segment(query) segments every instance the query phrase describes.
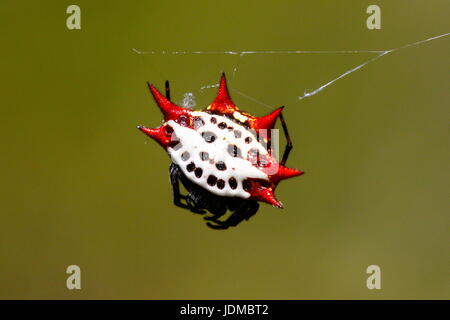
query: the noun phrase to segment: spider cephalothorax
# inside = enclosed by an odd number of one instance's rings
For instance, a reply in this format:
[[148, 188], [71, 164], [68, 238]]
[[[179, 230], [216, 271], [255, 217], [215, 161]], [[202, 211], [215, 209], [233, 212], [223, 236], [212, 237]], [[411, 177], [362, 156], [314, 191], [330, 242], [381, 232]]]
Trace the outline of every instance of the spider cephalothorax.
[[[155, 129], [138, 126], [140, 130], [158, 142], [168, 153], [172, 161], [170, 168], [170, 180], [173, 187], [174, 204], [200, 214], [209, 212], [213, 214], [205, 217], [210, 227], [218, 229], [224, 229], [248, 219], [257, 212], [260, 200], [282, 209], [282, 204], [275, 198], [274, 191], [281, 180], [300, 175], [302, 171], [288, 168], [284, 166], [292, 146], [284, 119], [281, 112], [283, 107], [278, 108], [268, 115], [261, 117], [255, 117], [238, 109], [231, 100], [227, 88], [225, 76], [222, 75], [217, 96], [213, 103], [203, 111], [196, 111], [178, 106], [171, 102], [168, 82], [166, 80], [166, 96], [162, 95], [153, 85], [149, 84], [149, 88], [164, 117], [164, 124]], [[271, 131], [279, 117], [287, 140], [287, 145], [280, 164], [271, 152]], [[189, 193], [185, 196], [180, 194], [179, 180]], [[225, 220], [219, 220], [228, 210], [233, 213]]]

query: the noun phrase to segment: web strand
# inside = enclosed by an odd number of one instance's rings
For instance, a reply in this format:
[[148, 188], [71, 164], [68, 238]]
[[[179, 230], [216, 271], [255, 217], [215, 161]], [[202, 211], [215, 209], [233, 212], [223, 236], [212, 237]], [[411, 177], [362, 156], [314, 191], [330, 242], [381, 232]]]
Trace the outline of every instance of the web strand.
[[[134, 48], [131, 50], [138, 55], [232, 55], [237, 56], [240, 58], [249, 55], [295, 54], [355, 54], [368, 53], [375, 54], [375, 56], [352, 68], [346, 71], [335, 78], [312, 90], [306, 90], [303, 95], [297, 97], [297, 100], [302, 100], [313, 96], [317, 94], [341, 79], [363, 68], [369, 64], [391, 53], [404, 49], [420, 45], [432, 41], [449, 36], [450, 33], [446, 33], [414, 42], [395, 48], [387, 50], [302, 50], [267, 50], [245, 51], [141, 51]], [[271, 106], [242, 92], [235, 89], [231, 89], [235, 92], [251, 101], [272, 109]], [[214, 88], [218, 87], [218, 84], [211, 84], [200, 87], [199, 91], [202, 92], [206, 89]], [[237, 63], [233, 69], [233, 78], [235, 77], [237, 70]]]

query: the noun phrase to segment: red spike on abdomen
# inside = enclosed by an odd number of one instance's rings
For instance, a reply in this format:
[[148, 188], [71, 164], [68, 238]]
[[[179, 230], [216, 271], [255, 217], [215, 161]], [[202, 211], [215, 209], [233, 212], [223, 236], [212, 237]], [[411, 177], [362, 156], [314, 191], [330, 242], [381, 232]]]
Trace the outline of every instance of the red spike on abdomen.
[[272, 183], [276, 186], [280, 181], [286, 179], [302, 175], [304, 172], [300, 170], [284, 167], [286, 166], [279, 165], [278, 170], [275, 174], [270, 176], [269, 178]]
[[257, 117], [251, 118], [248, 120], [250, 128], [257, 130], [263, 129], [267, 129], [269, 130], [274, 128], [275, 124], [276, 121], [282, 111], [284, 107], [281, 107], [274, 110], [274, 111], [267, 115], [262, 117]]
[[231, 99], [228, 91], [226, 78], [224, 74], [222, 74], [220, 81], [219, 89], [216, 97], [212, 104], [207, 108], [210, 111], [222, 114], [233, 114], [234, 112], [239, 110], [235, 105]]
[[160, 109], [164, 116], [164, 121], [175, 120], [181, 115], [189, 114], [190, 110], [189, 109], [180, 107], [176, 105], [170, 101], [155, 88], [152, 84], [148, 84], [148, 86], [153, 97], [160, 108]]

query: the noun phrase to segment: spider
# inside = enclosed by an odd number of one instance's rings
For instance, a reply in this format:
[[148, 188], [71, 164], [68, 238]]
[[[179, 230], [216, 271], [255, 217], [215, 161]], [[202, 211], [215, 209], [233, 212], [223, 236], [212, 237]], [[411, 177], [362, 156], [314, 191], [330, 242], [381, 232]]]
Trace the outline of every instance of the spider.
[[[172, 161], [169, 171], [173, 194], [173, 201], [176, 206], [189, 210], [194, 213], [204, 215], [209, 227], [215, 229], [226, 229], [252, 217], [258, 211], [260, 200], [281, 209], [283, 205], [275, 198], [274, 191], [281, 180], [301, 175], [303, 171], [284, 167], [293, 146], [282, 112], [283, 106], [262, 117], [255, 117], [237, 108], [229, 96], [225, 75], [222, 75], [217, 96], [213, 103], [203, 111], [195, 111], [180, 107], [171, 102], [169, 81], [165, 81], [165, 97], [151, 84], [147, 84], [166, 121], [159, 127], [153, 130], [139, 125], [138, 129], [156, 141], [167, 151]], [[270, 146], [272, 138], [271, 131], [279, 117], [287, 143], [280, 164], [274, 157]], [[184, 196], [180, 191], [180, 182], [187, 191]], [[232, 212], [225, 220], [221, 219], [228, 211]]]

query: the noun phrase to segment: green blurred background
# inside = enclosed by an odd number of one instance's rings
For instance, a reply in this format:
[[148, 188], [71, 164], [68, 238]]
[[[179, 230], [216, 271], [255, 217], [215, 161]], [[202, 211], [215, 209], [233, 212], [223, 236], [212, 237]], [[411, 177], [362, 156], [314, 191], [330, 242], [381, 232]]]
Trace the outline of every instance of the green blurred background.
[[[2, 41], [1, 116], [0, 298], [117, 299], [376, 299], [450, 298], [448, 188], [449, 171], [448, 124], [450, 37], [391, 53], [341, 80], [315, 96], [299, 101], [305, 89], [314, 89], [373, 56], [369, 54], [247, 55], [138, 55], [131, 50], [227, 51], [262, 50], [377, 50], [390, 49], [450, 31], [449, 1], [248, 1], [4, 1], [0, 3], [0, 32]], [[224, 232], [207, 229], [201, 217], [172, 206], [168, 173], [169, 159], [162, 149], [135, 129], [136, 125], [158, 126], [162, 118], [146, 88], [145, 80], [162, 87], [164, 79], [171, 79], [173, 100], [180, 101], [186, 91], [196, 94], [197, 108], [206, 106], [214, 98], [216, 89], [198, 90], [203, 85], [216, 84], [222, 71], [228, 74], [229, 86], [273, 107], [286, 104], [285, 114], [295, 146], [288, 164], [306, 171], [304, 176], [282, 183], [276, 193], [286, 208], [282, 211], [263, 204], [256, 217]], [[82, 269], [82, 289], [70, 291], [66, 288], [66, 268], [73, 263]], [[366, 289], [366, 267], [372, 264], [382, 267], [382, 290]], [[378, 3], [382, 12], [382, 30], [366, 29], [366, 7]], [[81, 30], [66, 29], [66, 7], [72, 3], [81, 6]], [[243, 96], [232, 94], [237, 106], [258, 116], [271, 110]]]

